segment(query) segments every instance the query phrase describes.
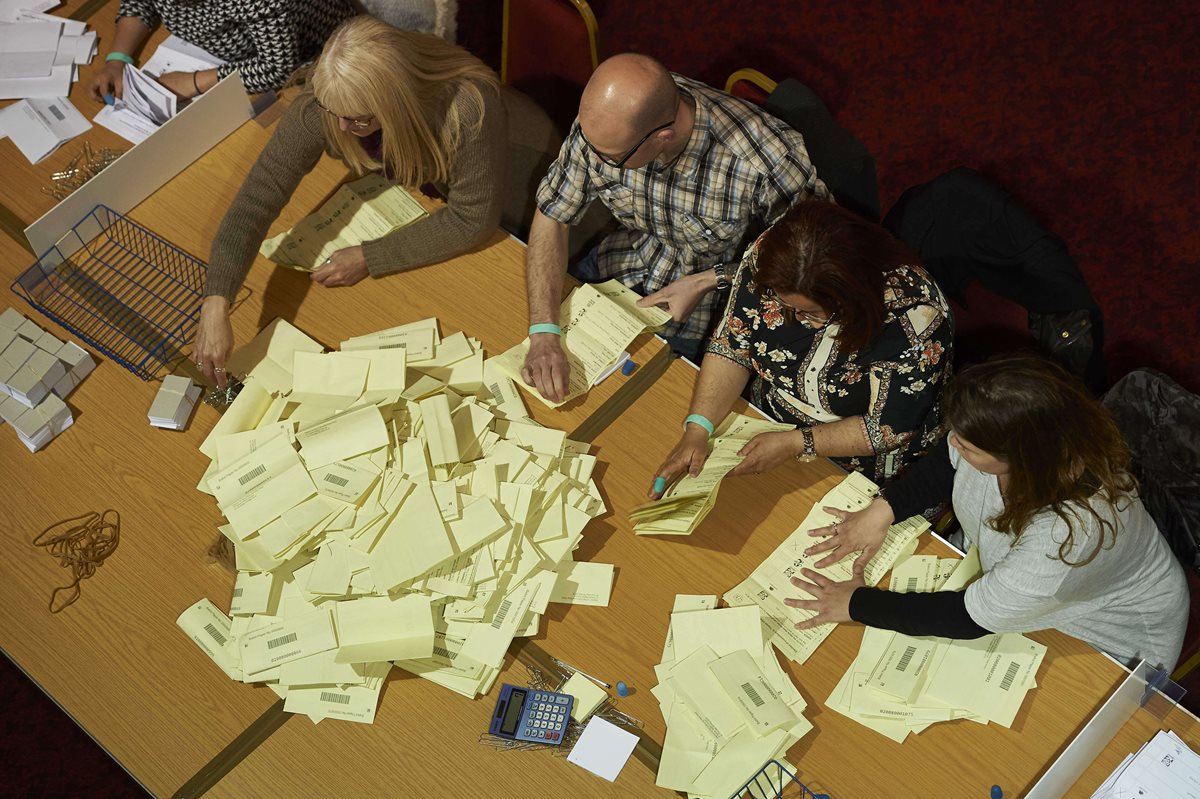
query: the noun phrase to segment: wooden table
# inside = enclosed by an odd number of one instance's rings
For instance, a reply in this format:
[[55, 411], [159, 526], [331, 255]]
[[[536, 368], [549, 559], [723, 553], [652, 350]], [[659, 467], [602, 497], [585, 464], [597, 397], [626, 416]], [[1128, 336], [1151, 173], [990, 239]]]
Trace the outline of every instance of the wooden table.
[[1144, 710], [1138, 711], [1120, 730], [1111, 742], [1089, 767], [1065, 796], [1065, 799], [1089, 799], [1097, 788], [1116, 768], [1127, 755], [1134, 754], [1160, 730], [1171, 730], [1196, 751], [1200, 751], [1200, 720], [1182, 708], [1175, 707], [1161, 719]]

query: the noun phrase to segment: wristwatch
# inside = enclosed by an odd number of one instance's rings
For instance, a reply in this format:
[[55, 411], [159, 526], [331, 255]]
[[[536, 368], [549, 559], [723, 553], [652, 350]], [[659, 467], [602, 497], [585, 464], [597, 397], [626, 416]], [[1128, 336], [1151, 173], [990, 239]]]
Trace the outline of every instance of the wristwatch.
[[717, 291], [723, 291], [729, 288], [730, 283], [726, 274], [725, 265], [723, 264], [718, 264], [713, 267], [713, 269], [716, 279], [716, 285], [715, 287]]
[[803, 438], [803, 449], [801, 453], [796, 456], [796, 460], [803, 463], [814, 461], [818, 457], [811, 428], [800, 428], [800, 432]]

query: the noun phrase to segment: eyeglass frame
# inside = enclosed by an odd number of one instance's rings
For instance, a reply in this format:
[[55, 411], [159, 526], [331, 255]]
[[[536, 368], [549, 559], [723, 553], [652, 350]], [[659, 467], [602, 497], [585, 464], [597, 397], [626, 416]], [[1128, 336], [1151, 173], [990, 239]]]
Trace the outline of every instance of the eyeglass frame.
[[764, 286], [764, 299], [772, 300], [781, 306], [781, 311], [786, 324], [793, 324], [799, 321], [804, 321], [817, 325], [826, 326], [832, 322], [836, 312], [831, 312], [822, 318], [815, 312], [797, 308], [786, 302], [777, 291], [768, 286]]
[[345, 121], [350, 127], [361, 130], [369, 127], [377, 121], [375, 115], [371, 115], [365, 120], [339, 115], [327, 108], [318, 100], [314, 96], [314, 101], [321, 110], [339, 120]]
[[599, 151], [587, 138], [580, 126], [580, 136], [591, 151], [602, 162], [615, 169], [621, 169], [652, 136], [673, 126], [678, 118], [679, 104], [682, 98], [677, 94], [677, 103], [672, 120], [651, 130], [644, 136], [629, 150], [619, 159], [615, 159]]

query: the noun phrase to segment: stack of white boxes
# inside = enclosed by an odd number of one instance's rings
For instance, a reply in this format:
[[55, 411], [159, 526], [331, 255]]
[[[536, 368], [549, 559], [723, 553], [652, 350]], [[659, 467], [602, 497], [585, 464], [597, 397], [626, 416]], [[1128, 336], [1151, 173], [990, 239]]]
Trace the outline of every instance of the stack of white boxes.
[[183, 430], [201, 393], [201, 387], [195, 384], [187, 377], [173, 375], [165, 377], [148, 413], [150, 424], [155, 427], [176, 430]]
[[31, 453], [38, 451], [73, 423], [73, 418], [64, 400], [96, 366], [90, 354], [74, 343], [64, 343], [12, 308], [6, 308], [0, 315], [0, 420], [10, 423]]

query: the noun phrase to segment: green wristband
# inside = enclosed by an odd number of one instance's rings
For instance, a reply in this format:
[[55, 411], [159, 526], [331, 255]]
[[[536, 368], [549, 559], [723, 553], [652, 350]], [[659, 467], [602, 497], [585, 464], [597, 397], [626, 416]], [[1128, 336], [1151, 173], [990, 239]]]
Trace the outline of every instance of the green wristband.
[[132, 57], [126, 54], [118, 52], [110, 52], [106, 57], [106, 62], [115, 61], [121, 61], [130, 65], [134, 65], [135, 61]]
[[530, 336], [541, 333], [549, 333], [560, 336], [563, 334], [560, 326], [556, 324], [544, 323], [539, 324], [534, 324], [529, 326], [529, 334]]
[[698, 414], [690, 414], [684, 419], [684, 428], [690, 423], [695, 424], [705, 429], [710, 437], [714, 434], [715, 428], [712, 422], [702, 415]]

